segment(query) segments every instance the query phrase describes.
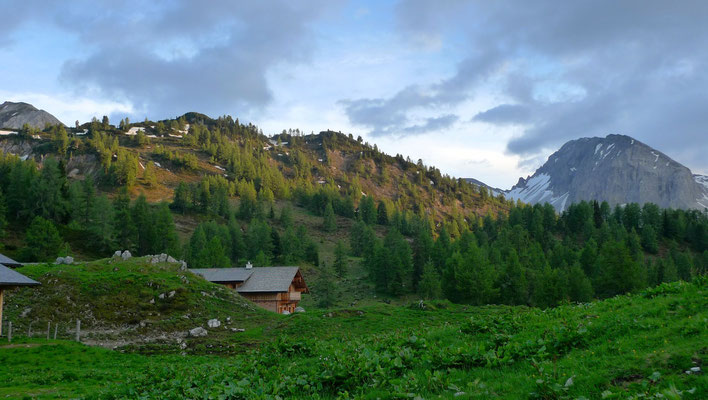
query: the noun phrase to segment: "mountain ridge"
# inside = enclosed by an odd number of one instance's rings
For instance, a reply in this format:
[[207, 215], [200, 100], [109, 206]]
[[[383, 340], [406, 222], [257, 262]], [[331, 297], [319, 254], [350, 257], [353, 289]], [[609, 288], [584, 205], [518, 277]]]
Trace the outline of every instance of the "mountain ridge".
[[694, 175], [689, 169], [663, 153], [630, 136], [611, 134], [603, 138], [599, 137], [582, 138], [568, 141], [529, 177], [520, 179], [511, 189], [504, 192], [505, 197], [532, 204], [548, 202], [558, 211], [564, 211], [569, 204], [585, 200], [607, 201], [612, 205], [631, 203], [654, 203], [666, 208], [704, 208], [708, 206], [708, 179], [701, 175]]
[[29, 103], [21, 102], [12, 102], [6, 101], [0, 105], [0, 128], [13, 129], [21, 129], [26, 124], [33, 128], [42, 129], [48, 124], [53, 125], [63, 124], [61, 121], [46, 111], [38, 109]]

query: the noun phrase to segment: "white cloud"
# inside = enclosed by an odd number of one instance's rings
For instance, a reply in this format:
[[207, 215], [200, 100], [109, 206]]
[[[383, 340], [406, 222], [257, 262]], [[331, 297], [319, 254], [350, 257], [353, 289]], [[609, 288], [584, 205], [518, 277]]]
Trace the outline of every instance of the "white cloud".
[[69, 94], [50, 94], [31, 92], [20, 93], [0, 91], [0, 97], [6, 101], [21, 102], [29, 103], [39, 109], [43, 109], [56, 117], [66, 125], [73, 126], [75, 120], [79, 120], [81, 123], [89, 121], [95, 116], [100, 119], [103, 115], [109, 115], [117, 113], [130, 114], [134, 113], [132, 105], [98, 98], [79, 97]]

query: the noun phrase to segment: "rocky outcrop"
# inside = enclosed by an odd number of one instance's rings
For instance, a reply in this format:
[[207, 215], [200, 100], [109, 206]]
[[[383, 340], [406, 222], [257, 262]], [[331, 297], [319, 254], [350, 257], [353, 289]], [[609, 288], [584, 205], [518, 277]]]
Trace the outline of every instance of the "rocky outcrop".
[[5, 102], [0, 105], [0, 128], [13, 129], [20, 129], [25, 123], [34, 128], [43, 129], [47, 124], [52, 125], [63, 124], [58, 119], [49, 113], [43, 110], [39, 110], [30, 104], [21, 102], [16, 103], [10, 102]]
[[549, 157], [548, 161], [531, 176], [525, 179], [521, 178], [517, 184], [504, 194], [507, 198], [518, 199], [526, 203], [532, 204], [549, 202], [557, 211], [563, 211], [572, 203], [587, 200], [608, 201], [612, 206], [635, 202], [641, 204], [650, 202], [666, 208], [708, 208], [708, 185], [701, 184], [702, 176], [694, 176], [689, 169], [664, 154], [637, 140], [625, 135], [609, 135], [604, 138], [583, 138], [567, 142], [556, 152]]

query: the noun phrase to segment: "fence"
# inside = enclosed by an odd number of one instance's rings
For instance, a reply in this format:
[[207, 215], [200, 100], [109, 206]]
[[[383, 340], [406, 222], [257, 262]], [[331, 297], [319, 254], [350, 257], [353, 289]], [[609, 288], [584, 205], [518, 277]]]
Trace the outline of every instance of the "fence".
[[14, 339], [22, 337], [27, 338], [45, 338], [48, 340], [65, 339], [69, 339], [81, 342], [81, 321], [78, 319], [69, 323], [63, 323], [51, 321], [40, 321], [36, 320], [28, 323], [19, 324], [15, 324], [10, 320], [3, 320], [0, 338], [0, 343], [5, 341], [10, 342]]

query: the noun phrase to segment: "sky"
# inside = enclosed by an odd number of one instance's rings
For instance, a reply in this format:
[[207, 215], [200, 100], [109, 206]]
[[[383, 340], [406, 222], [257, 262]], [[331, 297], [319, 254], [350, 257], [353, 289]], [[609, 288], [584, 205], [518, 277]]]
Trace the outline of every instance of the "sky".
[[133, 121], [169, 119], [193, 110], [215, 117], [227, 114], [258, 126], [268, 135], [290, 128], [312, 133], [329, 129], [360, 136], [389, 154], [403, 154], [456, 177], [472, 177], [505, 190], [537, 168], [566, 141], [583, 137], [625, 133], [663, 152], [698, 173], [708, 174], [708, 28], [708, 3], [704, 0], [672, 2], [661, 0], [490, 1], [436, 0], [365, 1], [319, 0], [208, 1], [88, 0], [53, 2], [34, 0], [0, 0], [0, 9], [5, 10], [0, 35], [0, 101], [25, 101], [48, 111], [68, 125], [107, 115], [115, 122], [127, 116]]

